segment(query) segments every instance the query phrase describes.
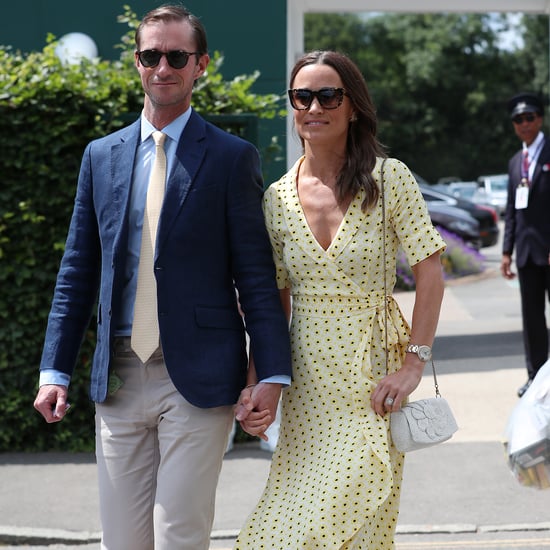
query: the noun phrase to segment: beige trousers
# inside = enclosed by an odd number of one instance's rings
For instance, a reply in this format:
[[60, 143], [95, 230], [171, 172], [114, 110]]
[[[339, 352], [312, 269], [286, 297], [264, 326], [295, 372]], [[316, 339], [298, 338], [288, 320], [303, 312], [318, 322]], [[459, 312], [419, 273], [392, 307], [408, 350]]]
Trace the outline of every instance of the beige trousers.
[[101, 549], [109, 550], [208, 550], [214, 511], [216, 487], [233, 419], [233, 411], [231, 406], [203, 409], [193, 406], [184, 399], [171, 382], [159, 350], [145, 365], [132, 352], [119, 354], [115, 359], [114, 370], [123, 382], [122, 387], [102, 404], [96, 404], [96, 450], [99, 484], [100, 510], [103, 533]]

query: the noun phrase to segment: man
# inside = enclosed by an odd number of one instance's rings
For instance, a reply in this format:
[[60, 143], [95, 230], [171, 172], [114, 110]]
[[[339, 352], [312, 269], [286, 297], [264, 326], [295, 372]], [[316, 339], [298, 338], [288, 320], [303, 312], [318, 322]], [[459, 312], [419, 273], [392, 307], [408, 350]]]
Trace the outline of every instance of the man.
[[516, 277], [511, 267], [514, 248], [521, 295], [524, 343], [528, 380], [517, 392], [520, 397], [525, 393], [539, 369], [548, 360], [548, 333], [545, 315], [546, 297], [550, 291], [550, 145], [542, 132], [544, 108], [541, 99], [533, 93], [522, 93], [509, 100], [508, 106], [515, 132], [522, 143], [522, 148], [509, 161], [509, 173], [508, 196], [505, 214], [505, 227], [501, 268], [503, 276], [508, 279]]
[[[236, 297], [236, 290], [244, 315], [259, 382], [251, 391], [252, 406], [270, 413], [265, 428], [274, 417], [282, 385], [289, 382], [291, 372], [287, 322], [281, 307], [270, 246], [261, 211], [262, 183], [258, 153], [252, 145], [205, 122], [190, 107], [194, 82], [205, 72], [209, 61], [205, 31], [198, 19], [182, 7], [164, 6], [147, 13], [136, 32], [135, 62], [145, 94], [142, 116], [131, 126], [88, 144], [83, 157], [72, 219], [49, 317], [41, 365], [40, 386], [34, 405], [49, 423], [61, 420], [66, 412], [68, 387], [82, 338], [97, 299], [97, 344], [91, 372], [91, 397], [96, 403], [96, 442], [103, 535], [102, 548], [112, 550], [207, 550], [213, 517], [216, 485], [233, 419], [233, 405], [246, 383], [247, 365], [245, 332]], [[164, 194], [154, 207], [153, 195]], [[150, 339], [153, 349], [142, 350]]]

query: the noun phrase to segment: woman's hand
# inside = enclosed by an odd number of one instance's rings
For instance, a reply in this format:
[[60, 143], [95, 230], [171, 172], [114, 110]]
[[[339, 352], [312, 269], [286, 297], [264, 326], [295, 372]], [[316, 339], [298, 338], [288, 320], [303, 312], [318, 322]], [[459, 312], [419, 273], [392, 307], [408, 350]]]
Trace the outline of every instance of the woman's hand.
[[400, 370], [385, 377], [380, 381], [374, 390], [371, 395], [371, 405], [374, 411], [382, 417], [387, 413], [399, 410], [404, 400], [417, 388], [420, 383], [425, 363], [419, 360], [415, 354], [408, 353], [404, 362]]
[[256, 412], [253, 411], [248, 415], [246, 419], [239, 422], [243, 430], [250, 435], [258, 437], [265, 441], [268, 441], [268, 437], [265, 432], [272, 422], [271, 416], [268, 410]]

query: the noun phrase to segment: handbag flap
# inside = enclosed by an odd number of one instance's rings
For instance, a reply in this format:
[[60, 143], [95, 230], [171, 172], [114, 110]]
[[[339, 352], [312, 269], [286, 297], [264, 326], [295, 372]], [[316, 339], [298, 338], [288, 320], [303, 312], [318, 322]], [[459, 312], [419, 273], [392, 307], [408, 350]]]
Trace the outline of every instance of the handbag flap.
[[441, 397], [424, 399], [409, 403], [401, 409], [408, 423], [413, 441], [426, 444], [445, 441], [451, 438], [452, 434], [458, 430], [457, 425], [447, 401]]

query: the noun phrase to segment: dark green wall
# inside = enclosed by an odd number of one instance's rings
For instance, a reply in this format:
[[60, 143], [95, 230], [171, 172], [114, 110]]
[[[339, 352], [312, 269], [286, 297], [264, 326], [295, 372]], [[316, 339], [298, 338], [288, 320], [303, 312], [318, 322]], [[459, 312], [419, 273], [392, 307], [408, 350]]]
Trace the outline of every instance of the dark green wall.
[[[240, 0], [234, 3], [223, 0], [187, 0], [184, 5], [202, 19], [207, 31], [210, 52], [221, 51], [225, 57], [221, 73], [228, 79], [240, 74], [249, 74], [256, 70], [260, 71], [261, 75], [254, 88], [255, 93], [283, 93], [286, 88], [286, 1], [263, 2], [256, 0]], [[120, 43], [120, 37], [128, 31], [126, 25], [117, 22], [117, 16], [123, 13], [123, 6], [127, 4], [140, 17], [149, 10], [167, 2], [138, 0], [97, 0], [93, 2], [78, 2], [74, 0], [27, 0], [23, 2], [11, 2], [3, 5], [0, 23], [0, 43], [25, 52], [43, 49], [47, 34], [52, 32], [58, 39], [70, 32], [82, 32], [92, 37], [96, 43], [101, 57], [109, 59], [117, 58], [120, 52], [114, 46]], [[271, 181], [281, 175], [286, 169], [285, 152], [285, 120], [260, 121], [260, 149], [268, 145], [272, 135], [277, 135], [281, 146], [283, 159], [265, 166], [266, 180]]]

